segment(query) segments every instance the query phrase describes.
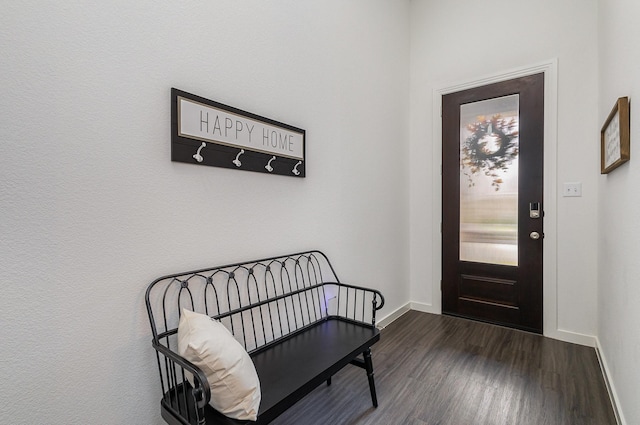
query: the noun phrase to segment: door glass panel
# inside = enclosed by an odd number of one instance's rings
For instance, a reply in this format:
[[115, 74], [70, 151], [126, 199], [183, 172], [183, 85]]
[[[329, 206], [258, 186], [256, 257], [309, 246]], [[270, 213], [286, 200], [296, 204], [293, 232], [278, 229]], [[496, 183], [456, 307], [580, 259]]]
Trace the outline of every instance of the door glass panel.
[[518, 266], [518, 200], [519, 108], [519, 94], [460, 105], [460, 260], [465, 261]]

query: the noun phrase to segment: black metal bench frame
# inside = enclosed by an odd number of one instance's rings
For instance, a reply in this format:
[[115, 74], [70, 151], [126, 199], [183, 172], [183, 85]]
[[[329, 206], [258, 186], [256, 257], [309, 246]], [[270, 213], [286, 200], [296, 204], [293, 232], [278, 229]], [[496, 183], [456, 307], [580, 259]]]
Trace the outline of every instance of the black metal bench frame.
[[[378, 406], [370, 347], [380, 339], [379, 330], [375, 327], [376, 311], [383, 307], [384, 299], [380, 291], [341, 283], [327, 257], [319, 251], [305, 252], [169, 275], [156, 279], [147, 288], [145, 299], [153, 335], [152, 345], [156, 352], [162, 392], [161, 413], [166, 422], [172, 425], [202, 424], [233, 425], [248, 423], [265, 424], [270, 422], [303, 397], [325, 381], [330, 386], [332, 376], [349, 363], [366, 369], [373, 406]], [[177, 326], [182, 307], [205, 314], [221, 321], [248, 352], [253, 361], [261, 383], [262, 399], [256, 423], [231, 419], [214, 410], [209, 404], [211, 393], [206, 377], [201, 370], [177, 353]], [[187, 378], [189, 374], [193, 376], [193, 386]]]

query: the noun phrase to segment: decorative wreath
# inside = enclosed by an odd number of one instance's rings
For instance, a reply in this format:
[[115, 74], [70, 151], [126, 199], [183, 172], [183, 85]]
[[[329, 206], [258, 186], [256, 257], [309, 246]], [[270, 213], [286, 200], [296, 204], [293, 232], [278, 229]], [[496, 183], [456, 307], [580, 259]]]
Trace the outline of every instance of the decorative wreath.
[[490, 120], [479, 116], [477, 122], [467, 125], [467, 129], [472, 133], [461, 146], [461, 165], [463, 172], [469, 178], [469, 187], [476, 186], [471, 176], [482, 171], [487, 176], [492, 178], [492, 186], [498, 191], [502, 182], [498, 172], [507, 170], [509, 165], [518, 156], [518, 134], [516, 118], [505, 120], [499, 115], [494, 115]]

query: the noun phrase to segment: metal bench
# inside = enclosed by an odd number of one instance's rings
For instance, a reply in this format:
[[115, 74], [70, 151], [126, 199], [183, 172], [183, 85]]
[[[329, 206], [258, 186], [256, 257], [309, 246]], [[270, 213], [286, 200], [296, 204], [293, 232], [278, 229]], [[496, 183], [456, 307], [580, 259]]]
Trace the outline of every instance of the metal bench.
[[[375, 326], [376, 312], [384, 306], [384, 298], [379, 291], [340, 283], [327, 257], [319, 251], [306, 252], [164, 276], [150, 283], [145, 296], [153, 337], [152, 344], [156, 352], [162, 392], [161, 415], [168, 424], [216, 424], [235, 425], [245, 423], [267, 424], [303, 397], [325, 381], [330, 386], [332, 376], [349, 363], [366, 369], [373, 406], [378, 407], [370, 347], [380, 339], [379, 331]], [[177, 328], [182, 307], [219, 319], [250, 354], [260, 380], [262, 398], [256, 422], [235, 420], [222, 415], [209, 405], [211, 395], [208, 382], [203, 372], [177, 353]], [[193, 386], [187, 378], [189, 374], [193, 375]]]

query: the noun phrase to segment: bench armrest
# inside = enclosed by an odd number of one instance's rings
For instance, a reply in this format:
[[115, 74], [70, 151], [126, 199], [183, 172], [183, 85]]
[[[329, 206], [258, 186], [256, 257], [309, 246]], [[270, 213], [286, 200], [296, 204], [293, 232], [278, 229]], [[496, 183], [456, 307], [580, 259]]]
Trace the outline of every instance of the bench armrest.
[[[329, 284], [333, 284], [335, 285], [362, 291], [374, 293], [375, 295], [373, 299], [374, 305], [375, 310], [379, 310], [383, 308], [385, 301], [384, 297], [381, 292], [375, 289], [364, 287], [358, 286], [342, 283], [330, 282]], [[378, 304], [377, 305], [377, 301], [378, 297], [382, 303]]]
[[[159, 365], [162, 378], [167, 380], [166, 384], [171, 387], [171, 382], [176, 386], [178, 382], [178, 374], [176, 370], [179, 367], [193, 375], [193, 386], [192, 393], [195, 405], [198, 410], [202, 410], [210, 401], [211, 395], [209, 384], [206, 376], [202, 370], [192, 363], [185, 359], [181, 356], [163, 345], [152, 342], [153, 348], [164, 356], [166, 360], [165, 367], [165, 375], [163, 375], [161, 362], [159, 358]], [[163, 389], [166, 383], [163, 382]]]
[[[376, 311], [382, 309], [385, 303], [384, 297], [381, 292], [375, 289], [352, 285], [339, 282], [326, 282], [322, 285], [333, 286], [337, 286], [337, 291], [336, 298], [338, 298], [336, 311], [338, 316], [363, 323], [370, 322], [374, 327], [376, 323]], [[365, 305], [368, 299], [371, 303], [371, 315], [369, 318], [365, 313]], [[347, 299], [343, 302], [339, 299], [342, 297]]]

